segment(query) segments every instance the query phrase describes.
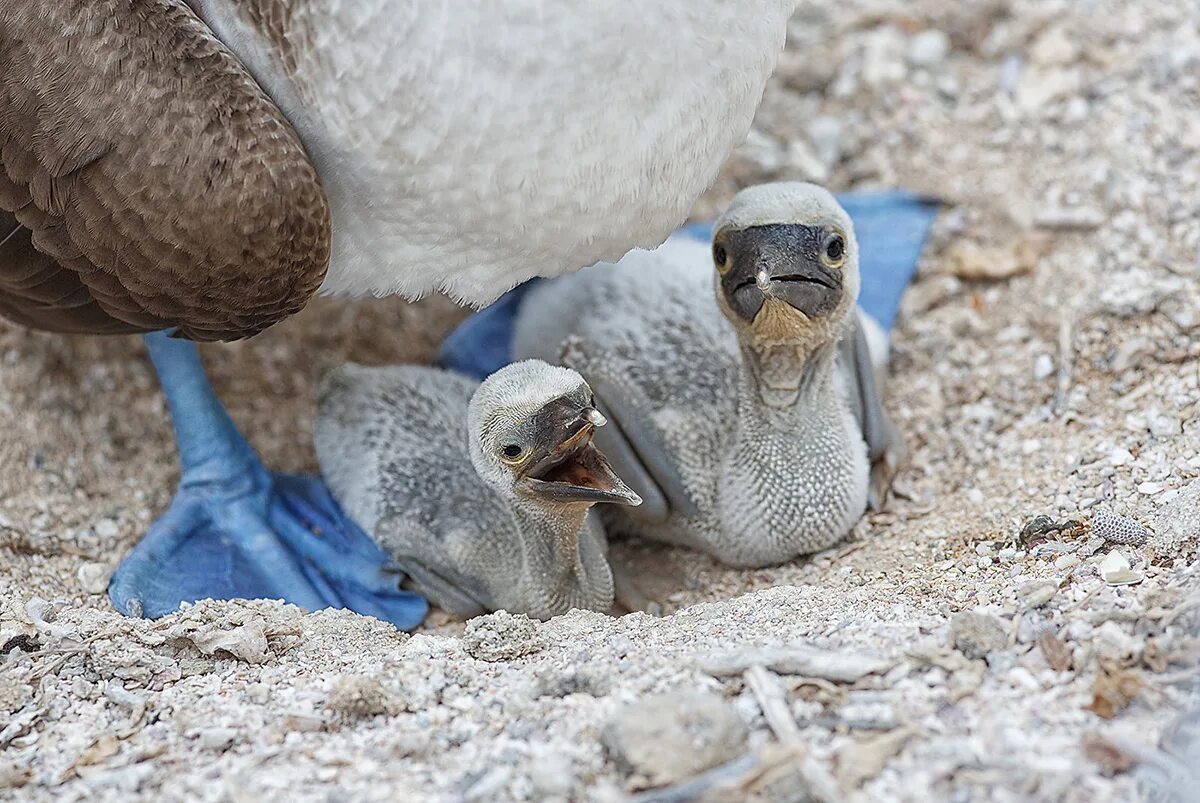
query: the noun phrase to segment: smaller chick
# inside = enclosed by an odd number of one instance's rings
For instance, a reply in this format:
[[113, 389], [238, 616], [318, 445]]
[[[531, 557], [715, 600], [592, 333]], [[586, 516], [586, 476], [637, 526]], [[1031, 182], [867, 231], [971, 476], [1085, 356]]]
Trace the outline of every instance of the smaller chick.
[[408, 585], [448, 612], [463, 617], [500, 609], [544, 619], [578, 608], [607, 611], [613, 603], [613, 582], [602, 525], [588, 510], [599, 501], [635, 506], [642, 501], [615, 473], [592, 441], [596, 428], [605, 425], [589, 386], [577, 372], [532, 359], [507, 366], [480, 383], [448, 370], [416, 366], [372, 368], [349, 364], [330, 374], [320, 388], [314, 441], [322, 473], [335, 498], [409, 579]]

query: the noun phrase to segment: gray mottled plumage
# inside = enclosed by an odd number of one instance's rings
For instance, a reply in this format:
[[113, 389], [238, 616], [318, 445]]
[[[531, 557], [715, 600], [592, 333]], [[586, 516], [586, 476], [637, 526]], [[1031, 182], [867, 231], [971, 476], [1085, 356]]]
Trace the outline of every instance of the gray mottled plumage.
[[[541, 285], [523, 303], [514, 344], [517, 356], [553, 360], [577, 369], [589, 382], [611, 424], [596, 439], [623, 478], [646, 500], [638, 510], [614, 511], [614, 528], [706, 551], [728, 565], [764, 566], [827, 547], [842, 539], [865, 510], [871, 490], [886, 491], [889, 467], [901, 446], [880, 405], [862, 315], [855, 308], [858, 289], [857, 248], [850, 219], [827, 191], [810, 184], [779, 184], [753, 188], [740, 194], [716, 228], [713, 249], [677, 236], [654, 252], [634, 252], [615, 265], [599, 267]], [[842, 238], [843, 262], [837, 269], [825, 266], [819, 252], [835, 234]], [[714, 256], [725, 257], [724, 273], [713, 270]]]
[[[589, 500], [558, 498], [553, 490], [528, 481], [523, 472], [540, 446], [553, 447], [583, 427], [585, 438], [602, 419], [593, 411], [591, 390], [577, 373], [532, 360], [506, 367], [482, 384], [446, 370], [413, 366], [374, 368], [348, 365], [333, 373], [321, 387], [315, 434], [316, 451], [326, 482], [347, 513], [374, 538], [419, 591], [445, 610], [465, 616], [500, 608], [545, 619], [574, 608], [606, 610], [612, 605], [613, 589], [603, 530], [589, 509], [593, 501], [638, 501], [619, 480], [609, 476], [612, 492]], [[519, 444], [525, 450], [517, 460], [506, 462], [502, 449]], [[547, 424], [547, 411], [563, 414]], [[606, 462], [592, 474], [603, 479]]]

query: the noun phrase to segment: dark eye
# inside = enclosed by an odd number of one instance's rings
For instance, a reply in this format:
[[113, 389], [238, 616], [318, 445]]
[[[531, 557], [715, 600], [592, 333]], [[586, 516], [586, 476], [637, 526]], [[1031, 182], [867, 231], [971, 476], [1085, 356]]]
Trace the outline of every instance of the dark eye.
[[724, 274], [728, 272], [730, 266], [729, 265], [727, 249], [723, 244], [715, 243], [712, 250], [714, 263], [719, 273]]
[[846, 245], [844, 237], [840, 234], [835, 232], [830, 235], [827, 239], [824, 246], [824, 255], [827, 262], [835, 265], [840, 263], [844, 259], [846, 250]]
[[519, 445], [513, 444], [508, 444], [503, 447], [502, 451], [504, 456], [509, 459], [515, 459], [520, 457], [523, 451]]
[[713, 255], [714, 263], [718, 266], [722, 266], [726, 263], [728, 256], [726, 248], [720, 244], [715, 244], [713, 247]]

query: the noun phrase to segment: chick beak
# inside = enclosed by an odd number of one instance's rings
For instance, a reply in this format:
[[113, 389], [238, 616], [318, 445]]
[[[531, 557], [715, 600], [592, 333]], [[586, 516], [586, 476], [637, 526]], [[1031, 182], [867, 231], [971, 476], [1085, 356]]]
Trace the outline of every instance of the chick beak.
[[616, 475], [606, 458], [592, 442], [595, 429], [608, 423], [602, 413], [591, 407], [580, 408], [565, 398], [547, 404], [534, 417], [536, 443], [533, 453], [519, 474], [529, 488], [543, 497], [559, 503], [594, 503], [605, 502], [637, 506], [643, 500]]

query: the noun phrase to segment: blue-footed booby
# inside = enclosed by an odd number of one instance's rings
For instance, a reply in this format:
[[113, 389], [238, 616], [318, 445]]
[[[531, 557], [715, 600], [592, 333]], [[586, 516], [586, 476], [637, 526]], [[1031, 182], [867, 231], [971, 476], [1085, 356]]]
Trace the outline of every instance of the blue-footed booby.
[[[397, 2], [393, 0], [32, 0], [0, 5], [0, 315], [33, 328], [80, 333], [145, 333], [175, 424], [184, 469], [176, 501], [115, 574], [109, 594], [124, 613], [158, 616], [198, 597], [272, 596], [311, 608], [345, 604], [411, 627], [425, 614], [420, 599], [395, 593], [378, 571], [379, 554], [315, 481], [273, 476], [262, 466], [209, 389], [191, 341], [248, 337], [303, 308], [317, 291], [344, 295], [441, 293], [480, 306], [530, 276], [552, 276], [663, 241], [745, 135], [782, 47], [794, 0], [555, 0]], [[329, 564], [324, 558], [352, 552], [360, 563]]]

